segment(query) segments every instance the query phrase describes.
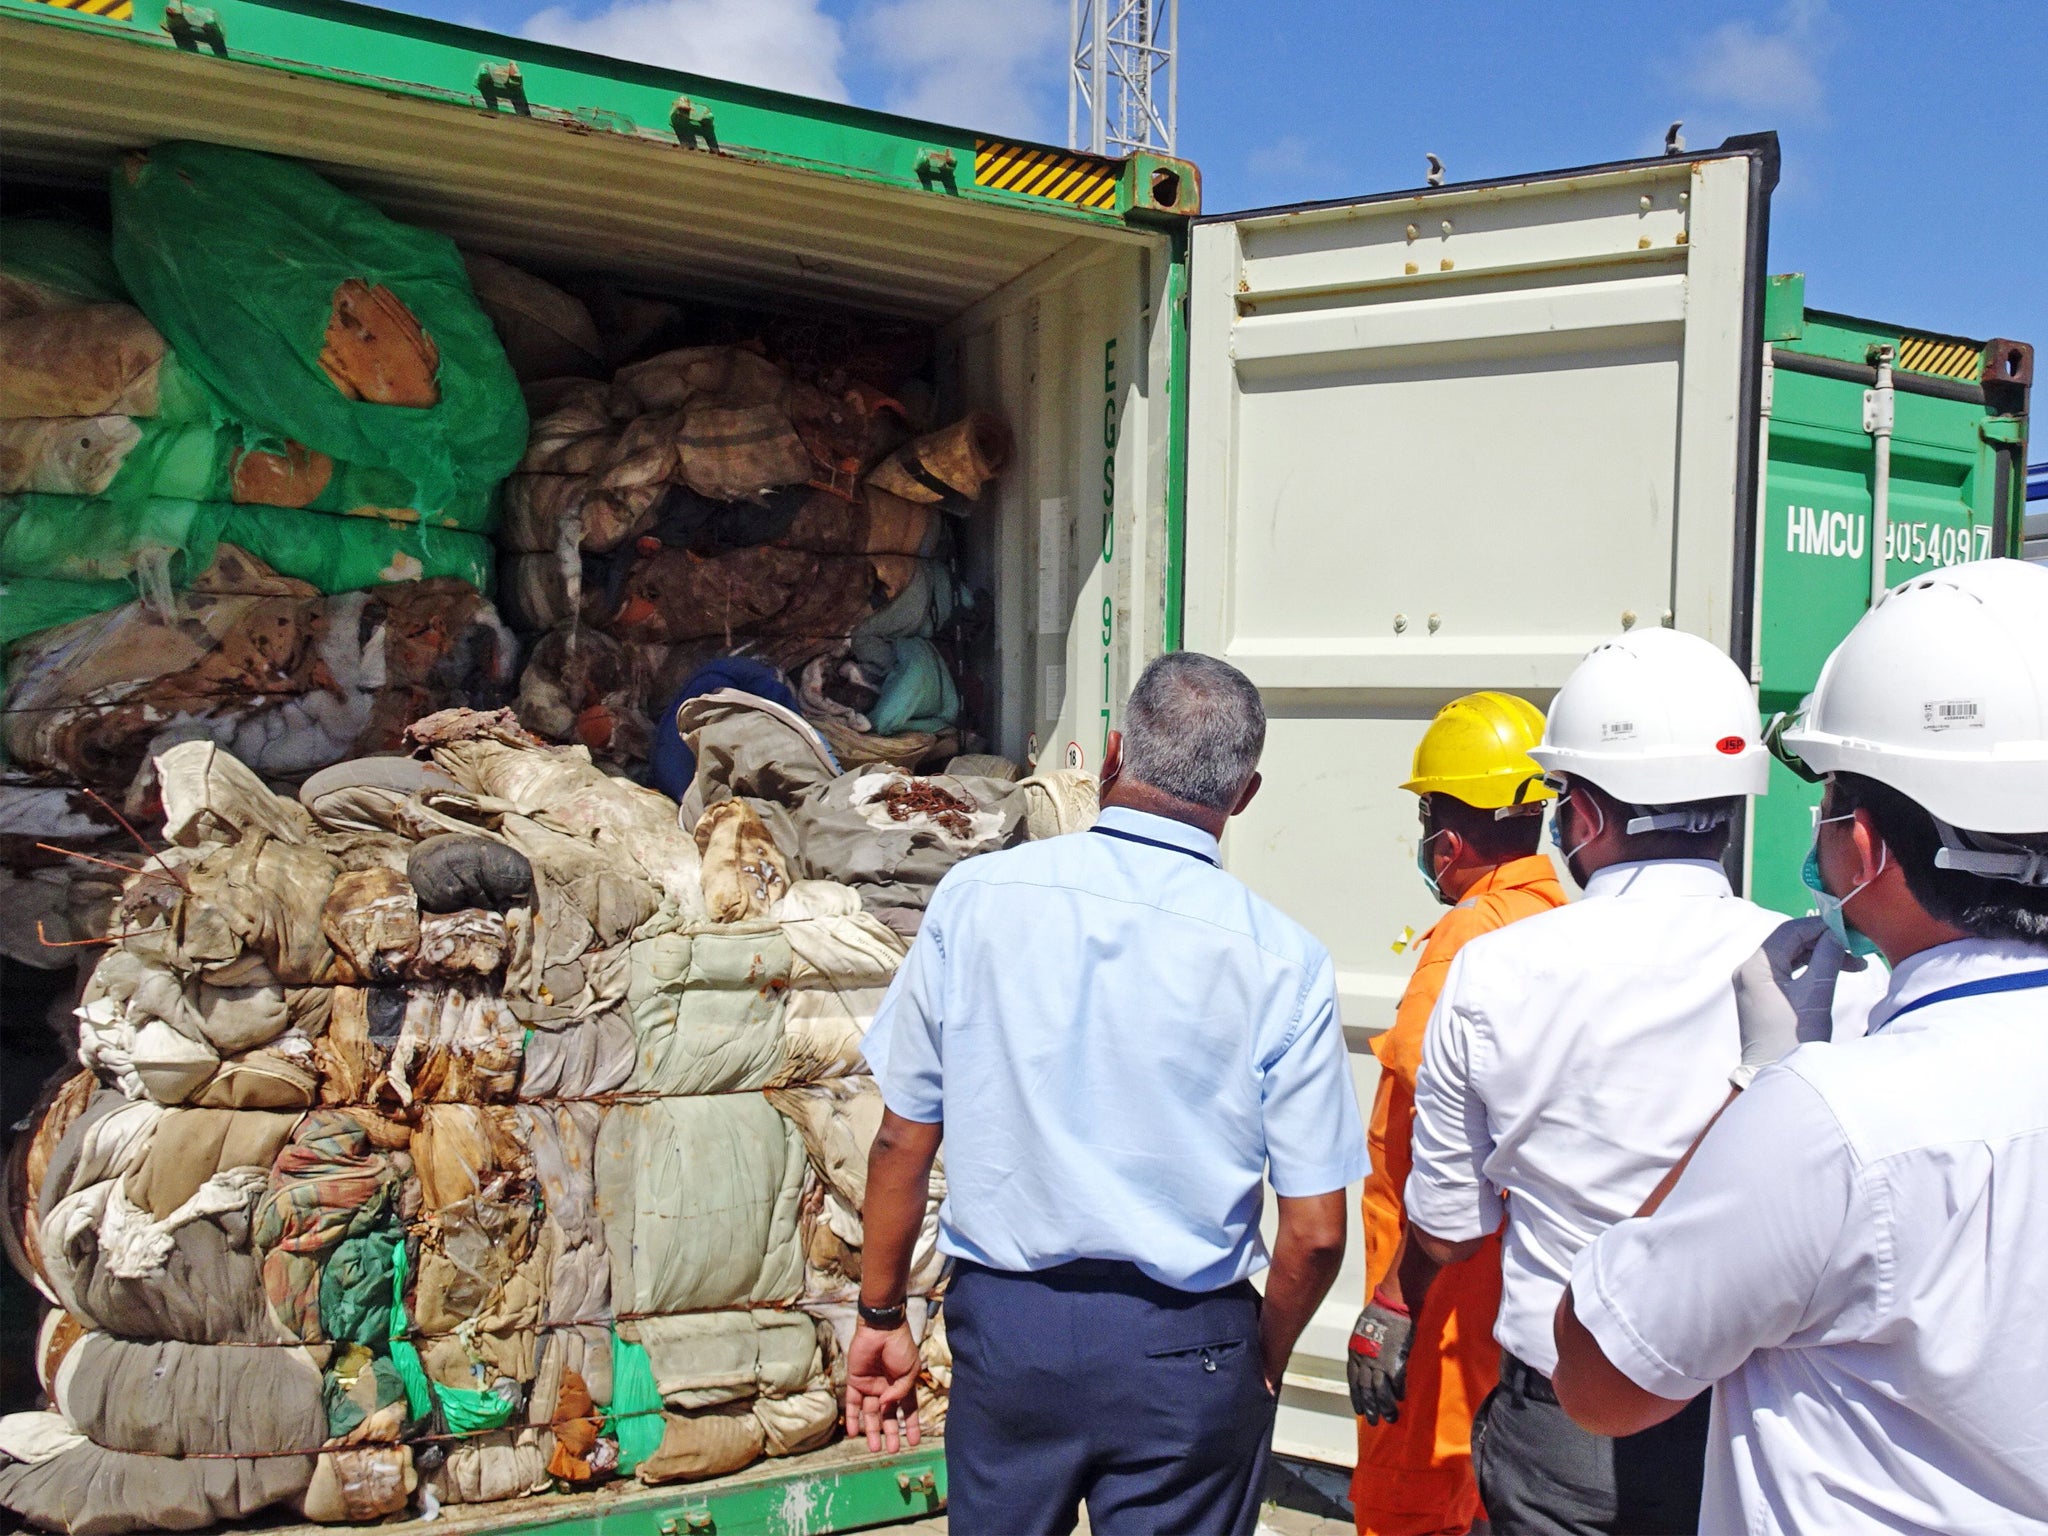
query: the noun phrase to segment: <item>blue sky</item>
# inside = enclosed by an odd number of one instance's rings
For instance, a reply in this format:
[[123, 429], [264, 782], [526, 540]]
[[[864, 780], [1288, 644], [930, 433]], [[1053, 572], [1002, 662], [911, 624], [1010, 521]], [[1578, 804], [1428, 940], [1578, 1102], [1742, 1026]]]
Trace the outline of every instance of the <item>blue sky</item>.
[[[1774, 127], [1784, 142], [1784, 177], [1774, 204], [1771, 268], [1807, 272], [1809, 303], [1931, 330], [2031, 340], [2048, 352], [2048, 0], [1726, 0], [1716, 6], [1606, 0], [1341, 4], [1331, 0], [1182, 0], [1180, 152], [1202, 166], [1209, 211], [1410, 187], [1422, 181], [1425, 150], [1442, 156], [1457, 181], [1654, 153], [1674, 117], [1695, 149], [1734, 133]], [[449, 0], [399, 0], [397, 8], [1000, 131], [1063, 139], [1066, 0]]]

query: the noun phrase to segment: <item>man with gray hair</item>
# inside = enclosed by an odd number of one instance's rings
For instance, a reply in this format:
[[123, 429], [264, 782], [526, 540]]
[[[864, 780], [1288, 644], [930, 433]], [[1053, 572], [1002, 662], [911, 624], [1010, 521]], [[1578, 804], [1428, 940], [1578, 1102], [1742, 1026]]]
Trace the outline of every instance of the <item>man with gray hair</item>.
[[[920, 1356], [903, 1314], [909, 1269], [943, 1132], [947, 1183], [938, 1243], [957, 1263], [943, 1318], [954, 1364], [947, 1434], [950, 1528], [967, 1535], [1067, 1533], [1085, 1501], [1094, 1532], [1250, 1533], [1256, 1524], [1280, 1379], [1296, 1340], [1337, 1273], [1345, 1243], [1345, 1186], [1366, 1173], [1366, 1151], [1337, 1012], [1332, 962], [1322, 944], [1219, 868], [1219, 833], [1257, 792], [1266, 718], [1255, 686], [1215, 658], [1180, 652], [1152, 662], [1133, 691], [1103, 767], [1101, 820], [1090, 830], [964, 861], [937, 887], [914, 945], [863, 1044], [886, 1105], [867, 1175], [860, 1322], [848, 1356], [847, 1427], [877, 1448], [917, 1438], [914, 1391]], [[1260, 1235], [1263, 1181], [1278, 1195], [1277, 1234], [1270, 1255]], [[1248, 1278], [1268, 1268], [1263, 1304]]]

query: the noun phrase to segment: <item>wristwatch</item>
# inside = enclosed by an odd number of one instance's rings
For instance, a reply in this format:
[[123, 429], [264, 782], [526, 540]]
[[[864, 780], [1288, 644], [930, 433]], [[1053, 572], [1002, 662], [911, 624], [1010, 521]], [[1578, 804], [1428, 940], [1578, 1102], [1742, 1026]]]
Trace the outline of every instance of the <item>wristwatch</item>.
[[862, 1302], [857, 1305], [858, 1318], [863, 1324], [881, 1331], [892, 1331], [904, 1325], [906, 1318], [906, 1304], [902, 1302], [887, 1306], [874, 1307]]

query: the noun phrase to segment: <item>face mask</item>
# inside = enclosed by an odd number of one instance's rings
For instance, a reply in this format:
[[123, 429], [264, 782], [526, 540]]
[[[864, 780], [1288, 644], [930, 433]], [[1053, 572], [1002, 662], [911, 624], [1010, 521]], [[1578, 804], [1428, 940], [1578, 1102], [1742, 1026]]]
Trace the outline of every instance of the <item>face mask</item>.
[[[1595, 801], [1594, 807], [1598, 820], [1590, 833], [1568, 849], [1564, 844], [1563, 819], [1567, 805], [1573, 802], [1569, 790], [1560, 788], [1557, 793], [1550, 819], [1549, 837], [1551, 842], [1570, 870], [1577, 855], [1604, 831], [1604, 814]], [[1572, 869], [1574, 879], [1583, 884], [1576, 869]]]
[[1441, 830], [1427, 834], [1418, 841], [1416, 860], [1417, 868], [1434, 899], [1439, 903], [1448, 906], [1454, 903], [1442, 890], [1429, 853], [1429, 845], [1441, 834]]
[[1820, 870], [1818, 847], [1819, 826], [1831, 822], [1853, 820], [1852, 815], [1822, 818], [1816, 822], [1814, 838], [1802, 871], [1803, 882], [1814, 895], [1821, 916], [1835, 940], [1851, 955], [1865, 957], [1876, 955], [1879, 948], [1869, 937], [1849, 924], [1845, 912], [1845, 903], [1863, 890], [1884, 870], [1888, 849], [1883, 852], [1878, 872], [1845, 895], [1838, 897], [1825, 889]]

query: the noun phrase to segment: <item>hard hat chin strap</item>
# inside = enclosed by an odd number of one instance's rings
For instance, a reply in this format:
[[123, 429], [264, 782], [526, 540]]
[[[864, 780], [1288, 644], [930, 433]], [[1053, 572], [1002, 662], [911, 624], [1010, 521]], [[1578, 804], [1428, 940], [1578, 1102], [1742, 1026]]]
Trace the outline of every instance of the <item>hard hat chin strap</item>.
[[2048, 888], [2048, 852], [2029, 849], [1989, 834], [1964, 832], [1930, 815], [1943, 844], [1934, 854], [1935, 867], [2037, 888]]
[[1680, 831], [1691, 834], [1707, 833], [1730, 822], [1732, 813], [1727, 805], [1691, 805], [1669, 809], [1647, 806], [1637, 808], [1649, 813], [1632, 817], [1625, 823], [1625, 833], [1632, 836], [1656, 831]]

